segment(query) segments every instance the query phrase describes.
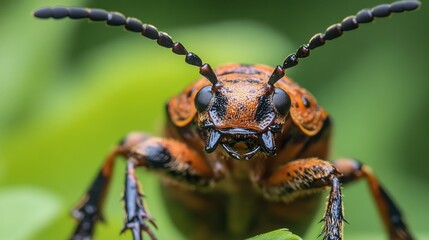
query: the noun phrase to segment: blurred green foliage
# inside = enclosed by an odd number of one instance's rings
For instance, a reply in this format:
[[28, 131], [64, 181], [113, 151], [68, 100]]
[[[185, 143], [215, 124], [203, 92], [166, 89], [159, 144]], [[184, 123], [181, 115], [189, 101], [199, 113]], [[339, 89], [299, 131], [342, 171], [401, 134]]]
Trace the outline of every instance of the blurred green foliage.
[[[185, 64], [182, 58], [138, 35], [106, 27], [99, 23], [89, 24], [85, 21], [45, 21], [33, 19], [31, 11], [43, 5], [71, 4], [65, 1], [19, 1], [3, 0], [0, 4], [0, 233], [0, 239], [64, 239], [71, 231], [74, 222], [68, 217], [69, 210], [84, 192], [101, 164], [103, 158], [118, 140], [128, 132], [138, 130], [156, 134], [161, 132], [165, 101], [199, 77], [196, 68]], [[429, 128], [426, 121], [429, 116], [428, 46], [429, 28], [425, 26], [429, 19], [429, 6], [424, 5], [418, 12], [401, 14], [363, 26], [316, 50], [297, 67], [288, 71], [288, 75], [312, 92], [332, 116], [335, 124], [332, 157], [355, 157], [370, 165], [400, 205], [412, 229], [420, 239], [429, 239], [426, 216], [429, 212], [428, 168]], [[285, 56], [290, 53], [316, 33], [365, 7], [370, 7], [384, 1], [263, 1], [249, 1], [243, 2], [222, 0], [206, 2], [196, 1], [73, 1], [73, 5], [104, 8], [140, 18], [168, 33], [213, 66], [231, 62], [267, 64], [273, 66], [281, 64]], [[361, 182], [344, 188], [346, 218], [351, 224], [345, 227], [346, 239], [386, 239], [385, 233], [365, 183]], [[117, 237], [122, 224], [120, 197], [125, 165], [119, 160], [106, 208], [107, 223], [97, 228], [97, 239], [130, 239], [128, 234]], [[171, 224], [159, 200], [160, 194], [156, 177], [143, 171], [140, 176], [152, 214], [157, 218], [160, 239], [182, 239]], [[315, 220], [314, 226], [307, 235], [310, 240], [319, 234], [322, 225]]]

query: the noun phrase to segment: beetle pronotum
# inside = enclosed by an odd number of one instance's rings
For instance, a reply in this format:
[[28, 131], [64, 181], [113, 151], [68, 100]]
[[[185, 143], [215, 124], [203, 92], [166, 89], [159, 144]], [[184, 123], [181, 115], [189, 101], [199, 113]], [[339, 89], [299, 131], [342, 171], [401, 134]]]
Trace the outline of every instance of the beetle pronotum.
[[[391, 239], [413, 239], [396, 205], [367, 166], [353, 159], [341, 159], [331, 163], [326, 161], [331, 125], [329, 116], [318, 104], [312, 95], [285, 76], [285, 70], [297, 65], [299, 59], [309, 57], [310, 51], [340, 36], [345, 32], [358, 28], [360, 24], [372, 22], [376, 18], [386, 17], [393, 13], [416, 10], [421, 4], [417, 1], [400, 1], [363, 10], [327, 28], [325, 32], [317, 34], [285, 59], [284, 63], [273, 68], [263, 65], [230, 64], [213, 69], [195, 54], [189, 51], [179, 42], [174, 42], [169, 35], [148, 24], [144, 24], [138, 19], [125, 17], [119, 13], [102, 10], [71, 7], [48, 7], [37, 10], [33, 15], [39, 18], [56, 18], [87, 19], [104, 22], [112, 26], [124, 26], [126, 30], [138, 33], [157, 42], [161, 46], [172, 49], [173, 53], [185, 56], [185, 62], [198, 67], [203, 78], [188, 87], [180, 94], [170, 99], [167, 105], [168, 122], [164, 137], [154, 137], [144, 133], [134, 132], [127, 135], [109, 155], [86, 195], [73, 212], [78, 221], [72, 239], [87, 239], [92, 237], [95, 223], [101, 219], [101, 209], [112, 173], [115, 157], [122, 156], [127, 157], [124, 199], [126, 217], [123, 231], [130, 229], [134, 239], [141, 239], [144, 232], [152, 239], [157, 239], [150, 226], [155, 224], [143, 203], [141, 191], [134, 170], [140, 165], [162, 174], [170, 197], [178, 201], [184, 200], [179, 196], [186, 196], [186, 201], [179, 202], [194, 216], [202, 216], [209, 214], [213, 219], [195, 219], [196, 228], [221, 230], [204, 232], [204, 236], [182, 229], [189, 238], [204, 239], [242, 238], [280, 227], [287, 227], [301, 234], [309, 224], [298, 219], [291, 213], [296, 204], [305, 202], [306, 212], [300, 213], [300, 217], [313, 216], [317, 208], [314, 203], [319, 201], [322, 189], [331, 188], [324, 218], [324, 227], [322, 233], [325, 239], [343, 239], [343, 211], [341, 185], [360, 179], [367, 180], [385, 226]], [[253, 211], [263, 217], [256, 219], [243, 219], [242, 223], [225, 222], [223, 217], [231, 206], [216, 200], [220, 198], [229, 199], [240, 198], [252, 203]]]

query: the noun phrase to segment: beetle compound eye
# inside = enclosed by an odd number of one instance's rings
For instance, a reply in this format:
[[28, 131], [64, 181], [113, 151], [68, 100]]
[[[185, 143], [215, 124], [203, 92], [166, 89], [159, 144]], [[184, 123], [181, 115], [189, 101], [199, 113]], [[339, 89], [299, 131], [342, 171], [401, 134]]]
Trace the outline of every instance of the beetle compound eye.
[[202, 111], [206, 110], [212, 98], [213, 94], [212, 90], [212, 86], [205, 86], [207, 87], [203, 87], [197, 94], [195, 98], [195, 106], [198, 112], [202, 112]]
[[289, 110], [291, 106], [291, 101], [289, 95], [283, 90], [279, 88], [275, 88], [273, 96], [273, 103], [276, 109], [280, 114], [285, 115]]

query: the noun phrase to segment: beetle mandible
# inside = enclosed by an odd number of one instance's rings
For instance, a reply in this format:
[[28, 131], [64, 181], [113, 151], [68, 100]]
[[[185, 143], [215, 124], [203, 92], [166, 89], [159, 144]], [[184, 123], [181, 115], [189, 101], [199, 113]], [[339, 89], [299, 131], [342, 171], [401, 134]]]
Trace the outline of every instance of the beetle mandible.
[[[412, 239], [412, 235], [408, 229], [398, 208], [368, 167], [359, 161], [351, 159], [342, 159], [331, 162], [327, 161], [331, 127], [330, 117], [310, 93], [285, 76], [285, 70], [297, 65], [299, 59], [309, 57], [310, 51], [340, 36], [345, 32], [358, 28], [360, 24], [372, 22], [376, 18], [386, 17], [393, 13], [416, 10], [420, 5], [420, 1], [399, 1], [391, 4], [383, 4], [370, 9], [365, 9], [327, 28], [325, 32], [316, 34], [293, 54], [287, 56], [283, 64], [274, 68], [262, 65], [227, 64], [214, 70], [194, 53], [188, 51], [180, 42], [176, 42], [166, 33], [159, 31], [153, 26], [134, 18], [126, 18], [122, 14], [103, 10], [71, 7], [46, 7], [35, 11], [34, 16], [41, 18], [54, 18], [89, 19], [93, 21], [102, 21], [112, 26], [124, 26], [126, 30], [138, 33], [157, 42], [161, 46], [172, 49], [173, 53], [185, 56], [186, 63], [197, 66], [203, 78], [188, 86], [183, 92], [169, 100], [166, 111], [168, 117], [164, 137], [155, 137], [144, 133], [134, 132], [127, 135], [108, 156], [103, 166], [83, 199], [73, 211], [73, 215], [79, 221], [71, 239], [88, 239], [92, 237], [96, 223], [102, 219], [101, 213], [116, 157], [123, 156], [127, 159], [124, 198], [126, 216], [123, 231], [130, 229], [134, 239], [142, 239], [142, 233], [146, 233], [151, 239], [157, 239], [150, 226], [156, 226], [143, 201], [139, 184], [135, 174], [135, 167], [144, 167], [157, 172], [163, 177], [165, 192], [170, 202], [180, 203], [180, 207], [189, 212], [189, 221], [194, 225], [193, 229], [203, 229], [203, 231], [192, 231], [186, 228], [181, 229], [189, 239], [235, 239], [247, 237], [276, 228], [287, 227], [299, 234], [304, 232], [315, 212], [323, 189], [331, 188], [324, 217], [323, 239], [343, 240], [343, 226], [344, 222], [341, 185], [364, 178], [369, 184], [371, 193], [391, 239]], [[230, 221], [229, 214], [241, 215], [240, 221]]]

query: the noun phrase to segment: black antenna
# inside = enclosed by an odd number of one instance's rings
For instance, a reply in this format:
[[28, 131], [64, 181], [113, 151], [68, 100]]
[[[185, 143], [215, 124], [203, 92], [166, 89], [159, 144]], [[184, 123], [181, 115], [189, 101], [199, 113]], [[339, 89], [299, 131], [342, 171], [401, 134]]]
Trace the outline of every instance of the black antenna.
[[174, 42], [170, 36], [167, 33], [159, 31], [155, 26], [143, 23], [139, 20], [135, 18], [129, 17], [126, 18], [123, 14], [116, 12], [108, 12], [102, 9], [81, 8], [75, 7], [66, 7], [59, 6], [55, 7], [46, 7], [38, 9], [34, 13], [34, 17], [45, 19], [49, 18], [60, 19], [67, 17], [71, 19], [89, 19], [93, 21], [103, 21], [112, 26], [124, 26], [127, 31], [139, 33], [150, 39], [156, 40], [159, 45], [167, 48], [171, 48], [173, 53], [180, 55], [186, 55], [185, 60], [186, 63], [199, 67], [199, 73], [210, 81], [214, 86], [218, 81], [216, 75], [208, 63], [203, 63], [201, 59], [196, 54], [187, 51], [185, 47], [179, 42]]
[[333, 24], [326, 29], [324, 33], [318, 33], [311, 38], [308, 44], [303, 45], [294, 53], [286, 57], [282, 66], [278, 65], [272, 74], [268, 82], [271, 85], [275, 84], [278, 80], [284, 76], [284, 71], [289, 68], [296, 66], [298, 63], [299, 58], [305, 58], [310, 55], [310, 51], [325, 44], [326, 40], [332, 40], [342, 35], [343, 31], [349, 31], [358, 28], [360, 24], [372, 22], [376, 18], [386, 17], [393, 13], [400, 13], [406, 11], [412, 11], [418, 9], [421, 3], [417, 0], [413, 0], [411, 1], [398, 1], [391, 4], [382, 4], [370, 9], [364, 9], [360, 11], [354, 16], [346, 17], [341, 23]]

